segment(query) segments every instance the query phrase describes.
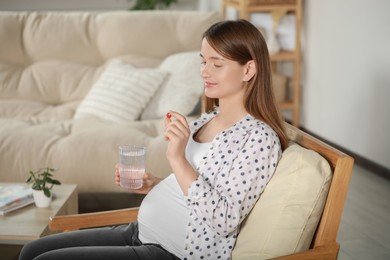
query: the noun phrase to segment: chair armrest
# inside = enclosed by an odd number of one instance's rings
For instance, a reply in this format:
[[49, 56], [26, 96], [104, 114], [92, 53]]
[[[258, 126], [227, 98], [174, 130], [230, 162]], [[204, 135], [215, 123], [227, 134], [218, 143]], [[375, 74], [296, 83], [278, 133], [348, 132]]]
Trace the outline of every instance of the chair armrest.
[[77, 230], [83, 228], [88, 228], [105, 226], [123, 224], [132, 222], [137, 220], [137, 218], [139, 207], [135, 208], [132, 208], [92, 213], [78, 214], [62, 216], [56, 216], [50, 218], [49, 227], [51, 231], [68, 231]]
[[328, 260], [336, 260], [338, 255], [339, 247], [339, 243], [323, 246], [319, 246], [312, 249], [307, 250], [307, 251], [296, 253], [289, 255], [273, 258], [271, 259], [274, 260], [315, 260], [319, 259]]

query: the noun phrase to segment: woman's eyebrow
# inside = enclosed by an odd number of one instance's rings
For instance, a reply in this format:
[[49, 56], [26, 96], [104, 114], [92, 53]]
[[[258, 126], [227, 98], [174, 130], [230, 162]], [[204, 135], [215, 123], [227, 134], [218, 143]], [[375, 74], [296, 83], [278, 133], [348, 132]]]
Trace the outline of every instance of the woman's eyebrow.
[[[217, 57], [213, 56], [208, 59], [216, 60], [223, 61], [226, 60], [220, 57]], [[204, 57], [201, 53], [200, 56], [201, 58], [205, 58]]]

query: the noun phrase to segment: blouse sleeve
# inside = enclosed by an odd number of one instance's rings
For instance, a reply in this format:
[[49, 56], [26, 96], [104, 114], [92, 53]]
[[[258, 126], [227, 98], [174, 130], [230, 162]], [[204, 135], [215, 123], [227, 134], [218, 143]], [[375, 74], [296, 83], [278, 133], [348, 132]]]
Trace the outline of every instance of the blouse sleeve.
[[[219, 235], [227, 235], [236, 229], [241, 222], [249, 213], [258, 199], [274, 172], [278, 161], [281, 155], [281, 148], [279, 140], [276, 134], [271, 130], [267, 131], [255, 130], [244, 136], [235, 135], [229, 141], [225, 147], [214, 154], [212, 159], [207, 161], [208, 165], [204, 167], [206, 172], [199, 174], [198, 179], [190, 185], [188, 196], [188, 203], [192, 212]], [[214, 181], [209, 180], [215, 177]]]

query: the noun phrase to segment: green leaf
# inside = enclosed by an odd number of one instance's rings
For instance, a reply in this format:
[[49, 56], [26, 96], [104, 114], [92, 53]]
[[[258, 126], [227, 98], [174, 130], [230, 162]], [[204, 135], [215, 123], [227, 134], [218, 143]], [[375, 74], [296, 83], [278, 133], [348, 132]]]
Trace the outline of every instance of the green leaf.
[[161, 7], [163, 6], [168, 7], [173, 3], [177, 2], [177, 0], [136, 0], [136, 1], [135, 5], [129, 10], [152, 10], [157, 8], [155, 7]]
[[57, 185], [61, 185], [61, 182], [57, 180], [53, 180], [52, 184]]
[[48, 188], [46, 188], [43, 190], [46, 197], [50, 197], [51, 196], [51, 192], [50, 191]]
[[41, 190], [41, 188], [39, 184], [37, 183], [33, 183], [32, 188], [32, 189], [37, 190]]

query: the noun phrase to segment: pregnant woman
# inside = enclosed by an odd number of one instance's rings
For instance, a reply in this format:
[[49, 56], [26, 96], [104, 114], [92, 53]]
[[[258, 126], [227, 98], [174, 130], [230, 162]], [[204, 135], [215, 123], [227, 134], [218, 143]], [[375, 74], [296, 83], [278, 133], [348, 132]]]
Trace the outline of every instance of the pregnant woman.
[[[272, 88], [270, 62], [267, 46], [259, 30], [246, 20], [220, 22], [211, 26], [203, 35], [200, 54], [200, 72], [204, 81], [205, 111], [200, 118], [189, 124], [184, 116], [172, 110], [165, 120], [165, 137], [168, 143], [166, 156], [174, 172], [165, 179], [158, 179], [150, 173], [145, 173], [143, 187], [131, 191], [146, 194], [140, 208], [137, 222], [110, 228], [101, 228], [51, 235], [26, 244], [20, 255], [20, 259], [73, 259], [230, 259], [241, 223], [249, 213], [259, 198], [275, 170], [283, 150], [287, 145], [287, 140], [280, 115], [275, 103]], [[116, 169], [116, 181], [119, 185], [119, 173]]]

